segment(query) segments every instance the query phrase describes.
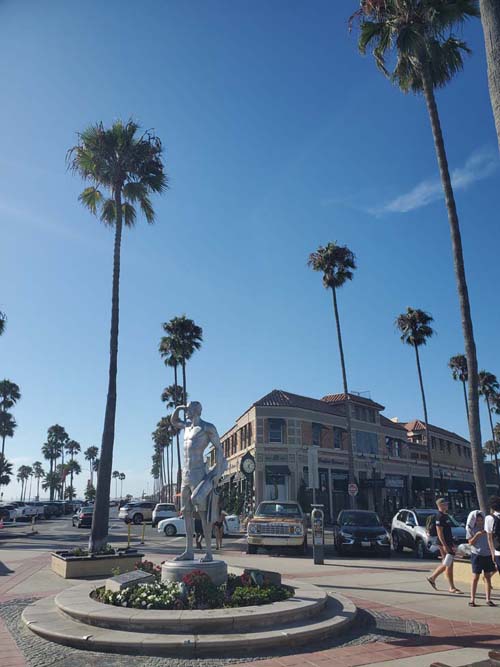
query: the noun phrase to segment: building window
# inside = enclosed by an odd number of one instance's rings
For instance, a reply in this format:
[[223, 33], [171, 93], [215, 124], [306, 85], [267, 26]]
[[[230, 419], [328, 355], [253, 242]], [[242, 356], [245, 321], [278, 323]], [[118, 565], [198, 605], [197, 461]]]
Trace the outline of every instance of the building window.
[[342, 444], [343, 430], [339, 428], [335, 427], [333, 429], [333, 444], [335, 449], [342, 449]]
[[444, 447], [445, 449], [444, 442], [441, 438], [439, 442], [440, 444], [440, 451], [443, 452], [444, 452]]
[[374, 409], [358, 405], [354, 405], [354, 410], [355, 420], [362, 421], [372, 423], [376, 423], [375, 413]]
[[447, 449], [447, 453], [451, 455], [451, 443], [447, 441], [446, 444]]
[[378, 454], [378, 438], [376, 433], [369, 432], [363, 431], [355, 431], [355, 435], [356, 449], [357, 454], [367, 454], [374, 455]]
[[433, 435], [431, 438], [431, 446], [432, 450], [435, 450], [436, 448], [436, 439]]
[[269, 419], [269, 443], [283, 443], [283, 419]]
[[460, 445], [458, 444], [456, 445], [458, 454], [461, 458], [462, 454], [462, 450]]
[[386, 436], [385, 440], [387, 449], [389, 456], [393, 457], [402, 458], [403, 456], [403, 442], [399, 439]]
[[314, 446], [318, 446], [318, 448], [321, 444], [321, 435], [323, 427], [321, 424], [312, 422], [312, 445]]

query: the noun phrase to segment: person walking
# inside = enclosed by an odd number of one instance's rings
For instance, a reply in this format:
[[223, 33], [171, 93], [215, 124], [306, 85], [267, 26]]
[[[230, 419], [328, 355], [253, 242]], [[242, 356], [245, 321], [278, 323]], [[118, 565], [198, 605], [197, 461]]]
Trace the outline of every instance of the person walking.
[[500, 496], [491, 496], [489, 503], [491, 513], [485, 519], [485, 530], [487, 534], [490, 551], [490, 556], [495, 566], [495, 570], [500, 572]]
[[475, 599], [480, 575], [484, 573], [484, 577], [486, 600], [486, 604], [491, 607], [497, 606], [491, 599], [491, 578], [496, 570], [496, 566], [491, 557], [488, 535], [484, 527], [485, 522], [485, 518], [482, 512], [478, 510], [472, 510], [468, 516], [466, 526], [466, 535], [468, 542], [471, 547], [471, 562], [473, 577], [471, 584], [471, 598], [468, 606], [476, 607]]
[[442, 562], [427, 580], [434, 590], [437, 590], [436, 583], [436, 579], [444, 572], [449, 584], [449, 592], [456, 594], [463, 594], [454, 584], [453, 567], [455, 548], [453, 543], [452, 526], [450, 518], [448, 514], [448, 501], [444, 498], [439, 498], [436, 502], [438, 511], [435, 523], [437, 536], [440, 547], [442, 558]]
[[224, 533], [224, 528], [228, 533], [228, 529], [226, 519], [227, 513], [223, 510], [221, 505], [217, 518], [217, 519], [214, 523], [214, 529], [216, 541], [216, 550], [222, 549], [222, 545]]

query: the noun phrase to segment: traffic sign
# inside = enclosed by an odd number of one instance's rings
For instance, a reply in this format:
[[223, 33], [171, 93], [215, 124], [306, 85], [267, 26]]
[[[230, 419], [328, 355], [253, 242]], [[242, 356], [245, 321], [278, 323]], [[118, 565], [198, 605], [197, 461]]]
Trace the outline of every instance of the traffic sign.
[[348, 492], [350, 496], [356, 496], [358, 493], [358, 487], [356, 483], [350, 483], [348, 486]]

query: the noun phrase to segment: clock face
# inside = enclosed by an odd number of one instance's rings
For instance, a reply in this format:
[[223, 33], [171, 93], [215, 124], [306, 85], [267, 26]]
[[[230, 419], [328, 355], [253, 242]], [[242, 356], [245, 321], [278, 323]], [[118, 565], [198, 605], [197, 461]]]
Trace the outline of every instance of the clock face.
[[255, 464], [253, 460], [248, 458], [243, 461], [242, 466], [244, 472], [248, 474], [250, 474], [254, 472], [255, 468]]

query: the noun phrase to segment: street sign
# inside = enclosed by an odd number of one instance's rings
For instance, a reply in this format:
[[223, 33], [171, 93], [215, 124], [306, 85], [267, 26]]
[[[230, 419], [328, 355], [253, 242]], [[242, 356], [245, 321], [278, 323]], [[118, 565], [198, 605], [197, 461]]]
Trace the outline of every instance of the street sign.
[[318, 459], [318, 448], [314, 446], [310, 446], [308, 450], [308, 488], [313, 489], [317, 489], [319, 486]]
[[358, 487], [356, 483], [350, 483], [348, 486], [348, 492], [350, 496], [356, 496], [358, 493]]

